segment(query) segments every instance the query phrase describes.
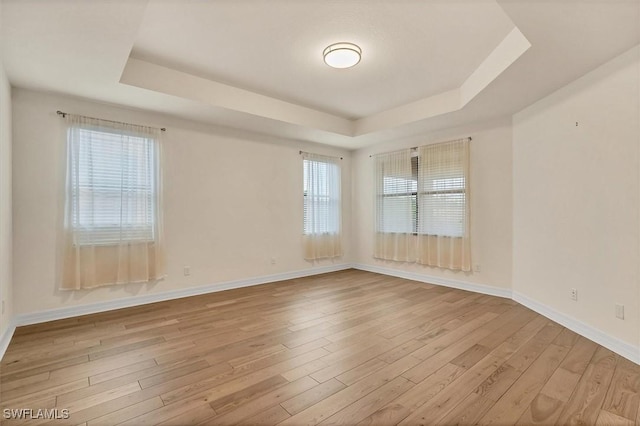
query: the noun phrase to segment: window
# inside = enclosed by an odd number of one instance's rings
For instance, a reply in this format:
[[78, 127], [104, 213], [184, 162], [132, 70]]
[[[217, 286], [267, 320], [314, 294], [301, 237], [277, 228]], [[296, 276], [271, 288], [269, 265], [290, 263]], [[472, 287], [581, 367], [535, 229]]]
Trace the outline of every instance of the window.
[[387, 233], [405, 233], [457, 237], [463, 236], [465, 229], [466, 191], [466, 178], [460, 156], [450, 153], [444, 158], [434, 150], [433, 146], [426, 146], [419, 155], [415, 150], [410, 154], [404, 152], [400, 154], [404, 157], [384, 161], [378, 165], [380, 183], [377, 231]]
[[303, 160], [303, 187], [304, 191], [303, 198], [303, 224], [304, 258], [310, 260], [340, 256], [342, 252], [341, 245], [341, 176], [340, 159], [312, 154], [304, 153]]
[[338, 164], [316, 159], [304, 159], [304, 234], [338, 233], [340, 226], [340, 169]]
[[155, 142], [153, 138], [133, 135], [123, 136], [117, 133], [87, 128], [74, 129], [77, 134], [78, 143], [70, 149], [70, 170], [77, 184], [71, 186], [71, 226], [76, 232], [76, 244], [111, 244], [123, 241], [153, 241], [155, 237], [156, 198], [155, 171]]
[[420, 147], [414, 150], [403, 150], [376, 156], [376, 229], [374, 257], [389, 260], [413, 262], [465, 271], [470, 270], [469, 213], [469, 184], [468, 180], [469, 158], [469, 140], [459, 140]]
[[382, 232], [393, 233], [416, 233], [418, 223], [417, 196], [418, 160], [417, 156], [410, 158], [410, 165], [411, 169], [405, 168], [405, 173], [399, 170], [393, 171], [387, 168], [388, 173], [382, 176], [382, 190], [381, 207], [379, 229]]

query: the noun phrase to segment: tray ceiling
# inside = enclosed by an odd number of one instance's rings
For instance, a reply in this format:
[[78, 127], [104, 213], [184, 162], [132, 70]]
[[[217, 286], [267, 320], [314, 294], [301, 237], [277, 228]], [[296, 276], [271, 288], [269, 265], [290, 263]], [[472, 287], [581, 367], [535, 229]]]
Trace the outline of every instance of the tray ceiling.
[[[52, 0], [45, 2], [2, 0], [2, 59], [13, 86], [45, 90], [169, 114], [183, 118], [278, 136], [330, 144], [353, 149], [395, 138], [510, 115], [639, 43], [639, 2], [632, 0], [554, 2], [507, 0], [430, 1], [280, 0], [211, 1], [121, 0], [91, 3], [80, 0]], [[362, 62], [353, 68], [338, 71], [323, 64], [321, 50], [336, 41], [351, 41], [363, 48]]]

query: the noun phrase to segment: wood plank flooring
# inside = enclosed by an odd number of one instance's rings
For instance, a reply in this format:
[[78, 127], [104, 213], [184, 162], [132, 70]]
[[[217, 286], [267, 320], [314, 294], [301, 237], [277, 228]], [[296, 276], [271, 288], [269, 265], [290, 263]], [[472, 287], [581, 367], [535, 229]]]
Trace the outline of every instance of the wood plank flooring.
[[510, 300], [354, 270], [338, 272], [18, 328], [0, 365], [0, 406], [4, 409], [69, 409], [69, 419], [30, 418], [3, 420], [4, 424], [37, 425], [180, 425], [203, 424], [309, 425], [526, 424], [584, 424], [617, 425], [638, 424], [640, 417], [640, 367]]

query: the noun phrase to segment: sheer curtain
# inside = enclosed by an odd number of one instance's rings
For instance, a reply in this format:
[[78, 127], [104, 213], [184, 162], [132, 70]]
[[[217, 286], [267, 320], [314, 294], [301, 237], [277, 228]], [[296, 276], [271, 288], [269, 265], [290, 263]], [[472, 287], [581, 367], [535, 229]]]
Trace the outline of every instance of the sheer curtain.
[[417, 262], [425, 265], [442, 267], [454, 270], [471, 271], [470, 250], [469, 213], [469, 139], [463, 139], [438, 144], [423, 146], [418, 149], [419, 166], [418, 185], [418, 255]]
[[164, 277], [164, 257], [162, 239], [162, 224], [160, 162], [160, 130], [148, 127], [118, 123], [79, 116], [67, 115], [67, 152], [64, 235], [64, 262], [61, 289], [72, 290], [109, 285], [158, 280]]
[[304, 259], [312, 260], [342, 256], [341, 231], [341, 170], [339, 158], [323, 156], [309, 153], [303, 153], [304, 191], [304, 231], [303, 235], [304, 253]]
[[471, 271], [469, 210], [469, 139], [464, 139], [420, 147], [414, 152], [409, 149], [377, 155], [375, 161], [376, 207], [374, 257], [387, 260], [413, 262], [455, 270]]
[[374, 257], [380, 259], [416, 262], [416, 240], [414, 235], [416, 231], [417, 173], [417, 162], [413, 158], [410, 149], [395, 152], [377, 155], [375, 161], [376, 203], [375, 209], [376, 215], [375, 221], [376, 227], [374, 247]]

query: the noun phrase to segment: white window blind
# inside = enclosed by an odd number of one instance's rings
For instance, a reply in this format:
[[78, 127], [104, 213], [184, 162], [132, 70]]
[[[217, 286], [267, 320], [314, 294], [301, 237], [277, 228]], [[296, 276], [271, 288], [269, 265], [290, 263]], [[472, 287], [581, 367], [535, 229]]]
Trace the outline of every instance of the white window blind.
[[307, 158], [303, 159], [304, 165], [304, 234], [338, 233], [340, 228], [340, 166], [334, 159], [317, 156], [313, 158]]
[[155, 237], [156, 197], [155, 172], [155, 138], [119, 132], [110, 132], [104, 129], [96, 130], [89, 127], [70, 128], [69, 133], [73, 132], [75, 143], [69, 143], [69, 163], [71, 178], [75, 183], [70, 186], [71, 218], [70, 224], [74, 231], [75, 243], [80, 245], [93, 244], [112, 244], [124, 241], [153, 241]]
[[377, 156], [376, 163], [377, 199], [376, 197], [377, 231], [387, 233], [415, 233], [417, 224], [417, 158], [411, 156], [411, 150], [405, 150]]

